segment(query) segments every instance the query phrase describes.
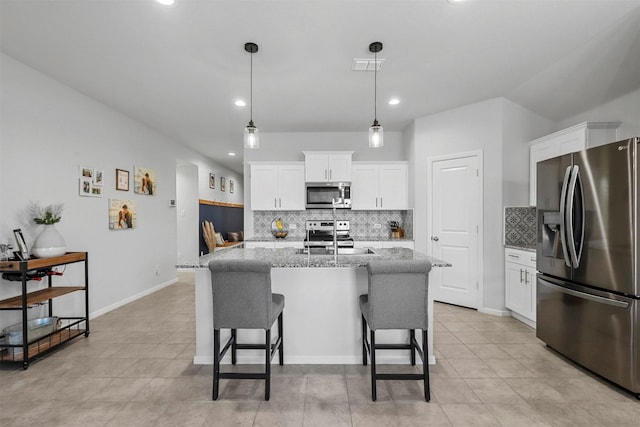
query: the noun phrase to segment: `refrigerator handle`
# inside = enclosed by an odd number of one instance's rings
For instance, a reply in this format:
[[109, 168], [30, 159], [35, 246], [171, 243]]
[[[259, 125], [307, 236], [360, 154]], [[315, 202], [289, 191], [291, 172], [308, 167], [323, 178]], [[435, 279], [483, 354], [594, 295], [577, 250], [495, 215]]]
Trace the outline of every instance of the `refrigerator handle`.
[[[568, 246], [570, 257], [571, 265], [574, 269], [579, 267], [584, 237], [584, 199], [582, 193], [582, 185], [578, 166], [574, 164], [568, 188], [569, 192], [567, 196], [567, 206], [565, 223], [568, 235]], [[579, 220], [580, 229], [580, 235], [579, 248], [576, 247], [576, 234], [574, 220], [576, 208], [581, 216]], [[575, 205], [576, 192], [577, 188], [580, 197], [579, 204]]]
[[572, 167], [567, 165], [561, 191], [560, 204], [560, 229], [561, 243], [563, 254], [564, 260], [567, 267], [572, 267], [567, 248], [567, 241], [566, 230], [567, 226], [566, 221], [566, 209], [567, 193]]
[[542, 285], [553, 289], [562, 293], [574, 296], [583, 299], [616, 307], [625, 309], [629, 307], [629, 303], [627, 302], [607, 298], [578, 291], [560, 286], [549, 282], [543, 279], [538, 278], [538, 282]]

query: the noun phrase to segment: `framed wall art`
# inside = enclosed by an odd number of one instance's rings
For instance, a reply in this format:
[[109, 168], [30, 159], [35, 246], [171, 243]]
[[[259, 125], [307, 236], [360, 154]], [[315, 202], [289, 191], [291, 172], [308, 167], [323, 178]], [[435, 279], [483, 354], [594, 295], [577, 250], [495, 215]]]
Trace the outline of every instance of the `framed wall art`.
[[129, 172], [128, 170], [116, 169], [116, 190], [123, 191], [129, 191]]
[[114, 230], [123, 230], [134, 229], [137, 224], [137, 202], [133, 200], [109, 199], [109, 210], [108, 214], [109, 218], [109, 229]]
[[134, 177], [135, 181], [134, 188], [134, 192], [139, 194], [154, 195], [156, 194], [157, 186], [157, 177], [155, 171], [151, 169], [147, 168], [139, 167], [134, 167]]
[[235, 184], [234, 186], [235, 181], [233, 180], [229, 180], [229, 193], [234, 193], [234, 188]]
[[215, 189], [215, 174], [211, 173], [209, 175], [209, 188], [211, 189]]
[[96, 170], [98, 169], [94, 170], [93, 181], [93, 185], [99, 187], [103, 186], [104, 180], [104, 171], [102, 170]]
[[220, 180], [220, 190], [225, 193], [226, 181], [225, 177], [221, 177]]

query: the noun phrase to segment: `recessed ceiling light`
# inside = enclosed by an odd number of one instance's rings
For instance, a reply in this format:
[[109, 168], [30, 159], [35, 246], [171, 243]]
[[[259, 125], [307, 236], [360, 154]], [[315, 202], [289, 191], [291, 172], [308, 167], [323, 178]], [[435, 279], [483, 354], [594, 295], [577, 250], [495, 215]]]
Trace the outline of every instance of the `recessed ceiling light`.
[[243, 100], [239, 99], [235, 101], [234, 104], [239, 107], [244, 107], [246, 106], [246, 102]]
[[175, 2], [175, 0], [154, 0], [158, 3], [164, 6], [173, 6]]
[[391, 98], [388, 103], [390, 105], [398, 105], [400, 102], [401, 101], [397, 98]]
[[228, 156], [236, 156], [236, 153], [234, 152], [228, 152], [228, 154], [227, 152]]

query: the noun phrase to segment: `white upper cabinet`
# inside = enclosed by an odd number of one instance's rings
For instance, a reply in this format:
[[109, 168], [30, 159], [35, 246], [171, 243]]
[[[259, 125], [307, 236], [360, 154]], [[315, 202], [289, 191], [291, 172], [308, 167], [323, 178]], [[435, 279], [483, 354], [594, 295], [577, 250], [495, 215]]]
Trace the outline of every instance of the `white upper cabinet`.
[[305, 210], [305, 203], [304, 166], [302, 162], [268, 163], [255, 162], [251, 164], [251, 210]]
[[338, 151], [334, 152], [320, 151], [304, 151], [305, 159], [305, 182], [350, 182], [352, 177], [352, 151]]
[[537, 163], [558, 156], [617, 141], [618, 137], [618, 128], [621, 122], [585, 122], [574, 126], [537, 139], [530, 142], [530, 206], [536, 206], [536, 195]]
[[354, 162], [352, 168], [351, 194], [352, 210], [403, 210], [408, 208], [408, 167], [406, 162]]

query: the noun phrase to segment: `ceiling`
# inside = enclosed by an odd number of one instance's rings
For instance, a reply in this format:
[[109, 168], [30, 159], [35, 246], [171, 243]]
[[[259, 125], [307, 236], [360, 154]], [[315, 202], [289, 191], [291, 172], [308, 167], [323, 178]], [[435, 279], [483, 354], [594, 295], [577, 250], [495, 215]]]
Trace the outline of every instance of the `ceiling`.
[[[249, 99], [249, 54], [242, 49], [246, 41], [256, 42], [261, 49], [253, 57], [254, 81], [253, 119], [261, 132], [367, 131], [373, 119], [373, 72], [350, 71], [353, 58], [369, 58], [368, 45], [375, 40], [385, 44], [378, 57], [386, 60], [378, 74], [378, 119], [387, 131], [401, 131], [415, 118], [494, 97], [505, 97], [554, 121], [565, 119], [640, 87], [640, 0], [470, 0], [456, 5], [444, 0], [401, 1], [315, 0], [282, 1], [278, 0], [247, 1], [177, 0], [173, 7], [163, 7], [150, 0], [0, 0], [1, 49], [4, 53], [149, 126], [236, 171], [242, 172], [242, 132], [249, 119], [249, 109], [234, 106], [236, 98]], [[400, 99], [400, 105], [387, 105], [392, 95]], [[239, 153], [234, 159], [227, 156], [228, 150]]]

